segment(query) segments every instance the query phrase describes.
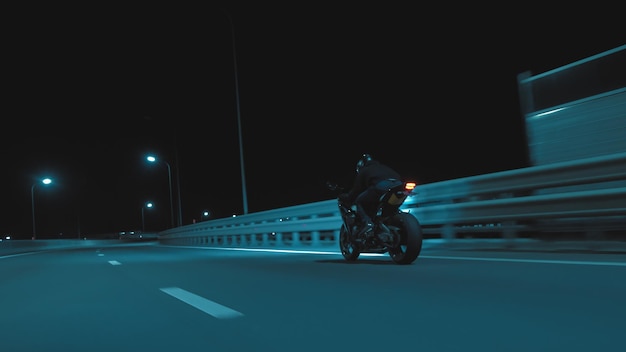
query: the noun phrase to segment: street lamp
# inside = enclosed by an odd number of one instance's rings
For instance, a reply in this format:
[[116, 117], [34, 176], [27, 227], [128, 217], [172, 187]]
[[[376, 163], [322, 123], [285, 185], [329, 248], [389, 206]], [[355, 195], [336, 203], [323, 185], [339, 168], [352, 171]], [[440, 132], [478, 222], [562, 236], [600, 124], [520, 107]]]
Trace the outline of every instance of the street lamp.
[[208, 210], [203, 210], [201, 214], [201, 221], [207, 220], [211, 215], [211, 212]]
[[[35, 185], [38, 183], [34, 183], [31, 188], [31, 197], [32, 217], [32, 229], [33, 233], [32, 238], [33, 240], [36, 239], [36, 227], [35, 214], [34, 195], [34, 191]], [[52, 180], [49, 178], [45, 178], [41, 180], [41, 184], [47, 185], [52, 183]]]
[[[170, 211], [171, 221], [172, 227], [175, 227], [174, 222], [173, 204], [172, 189], [172, 185], [171, 168], [170, 164], [163, 160], [159, 160], [167, 165], [169, 183], [169, 187], [170, 207]], [[145, 159], [149, 162], [153, 163], [157, 161], [156, 157], [150, 155]]]
[[240, 112], [239, 92], [238, 81], [237, 61], [236, 56], [234, 27], [232, 19], [229, 13], [225, 11], [226, 15], [228, 18], [230, 25], [232, 41], [233, 59], [234, 67], [235, 89], [235, 93], [237, 113], [238, 133], [240, 160], [241, 178], [242, 186], [243, 208], [243, 214], [248, 214], [248, 206], [246, 189], [246, 185], [243, 156], [242, 135]]
[[141, 211], [142, 219], [142, 233], [146, 232], [145, 231], [145, 219], [144, 212], [145, 208], [151, 208], [154, 206], [152, 202], [146, 202], [142, 207]]

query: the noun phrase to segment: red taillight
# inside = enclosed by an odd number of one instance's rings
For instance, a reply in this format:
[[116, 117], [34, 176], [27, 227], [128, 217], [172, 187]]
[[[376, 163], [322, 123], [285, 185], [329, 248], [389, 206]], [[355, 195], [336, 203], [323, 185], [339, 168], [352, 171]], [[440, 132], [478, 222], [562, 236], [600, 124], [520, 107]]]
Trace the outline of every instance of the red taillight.
[[416, 183], [412, 182], [406, 182], [405, 185], [405, 189], [411, 191], [416, 187]]

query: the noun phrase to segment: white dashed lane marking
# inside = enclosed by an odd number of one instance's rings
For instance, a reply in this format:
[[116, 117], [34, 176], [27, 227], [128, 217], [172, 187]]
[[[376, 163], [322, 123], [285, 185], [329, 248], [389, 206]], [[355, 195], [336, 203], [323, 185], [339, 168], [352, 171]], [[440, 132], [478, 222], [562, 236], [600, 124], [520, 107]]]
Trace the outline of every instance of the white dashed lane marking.
[[169, 287], [167, 288], [161, 288], [160, 290], [179, 300], [180, 300], [218, 319], [228, 319], [241, 317], [244, 315], [237, 311], [224, 306], [200, 296], [177, 287]]
[[112, 265], [121, 265], [121, 263], [117, 261], [113, 260], [109, 260], [111, 261], [107, 261]]

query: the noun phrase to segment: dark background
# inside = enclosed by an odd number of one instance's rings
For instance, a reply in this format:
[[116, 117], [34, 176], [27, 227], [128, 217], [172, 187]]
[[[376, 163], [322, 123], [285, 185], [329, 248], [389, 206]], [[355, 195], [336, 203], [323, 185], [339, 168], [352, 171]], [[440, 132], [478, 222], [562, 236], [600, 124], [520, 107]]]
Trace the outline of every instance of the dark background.
[[[216, 218], [244, 213], [236, 106], [240, 108], [248, 213], [331, 199], [335, 195], [325, 188], [326, 180], [351, 184], [357, 159], [365, 151], [422, 184], [528, 166], [525, 133], [517, 95], [517, 75], [526, 71], [541, 73], [625, 44], [621, 20], [611, 20], [611, 9], [567, 14], [529, 9], [459, 8], [369, 5], [352, 6], [301, 2], [280, 5], [227, 3], [217, 6], [85, 6], [5, 7], [3, 98], [0, 190], [2, 195], [0, 234], [29, 239], [32, 233], [31, 190], [33, 183], [38, 238], [60, 238], [141, 229], [143, 202], [154, 201], [156, 208], [144, 211], [146, 230], [158, 231], [171, 226], [166, 164], [147, 164], [145, 154], [154, 153], [171, 165], [175, 200], [179, 184], [183, 225], [198, 219], [205, 208]], [[47, 188], [38, 183], [43, 176], [55, 179]]]

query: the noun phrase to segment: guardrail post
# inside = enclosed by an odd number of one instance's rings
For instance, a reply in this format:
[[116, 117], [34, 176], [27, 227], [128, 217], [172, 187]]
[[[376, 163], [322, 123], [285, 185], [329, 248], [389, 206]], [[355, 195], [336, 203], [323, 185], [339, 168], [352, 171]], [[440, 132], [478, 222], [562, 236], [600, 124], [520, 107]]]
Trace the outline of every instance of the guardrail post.
[[501, 224], [503, 228], [502, 236], [505, 241], [505, 246], [510, 248], [514, 246], [515, 240], [517, 237], [517, 230], [515, 229], [516, 223], [515, 221], [506, 221]]
[[311, 239], [312, 247], [315, 248], [319, 248], [321, 244], [320, 243], [320, 232], [318, 231], [312, 231], [311, 234]]
[[292, 232], [292, 247], [300, 247], [302, 243], [300, 237], [301, 233], [299, 232]]
[[456, 237], [456, 230], [454, 225], [449, 223], [447, 223], [443, 225], [441, 229], [442, 233], [441, 232], [442, 237], [444, 240], [444, 242], [449, 243], [453, 241]]
[[263, 233], [262, 236], [262, 241], [261, 245], [264, 247], [268, 247], [269, 245], [269, 234], [267, 233]]
[[274, 246], [278, 246], [279, 247], [284, 245], [283, 238], [283, 233], [279, 232], [275, 232], [273, 236], [274, 240]]
[[[291, 246], [292, 248], [296, 248], [301, 246], [301, 241], [300, 237], [301, 233], [299, 231], [295, 231], [291, 233]], [[295, 217], [295, 216], [288, 219], [291, 221], [295, 221], [299, 220], [299, 217]]]

